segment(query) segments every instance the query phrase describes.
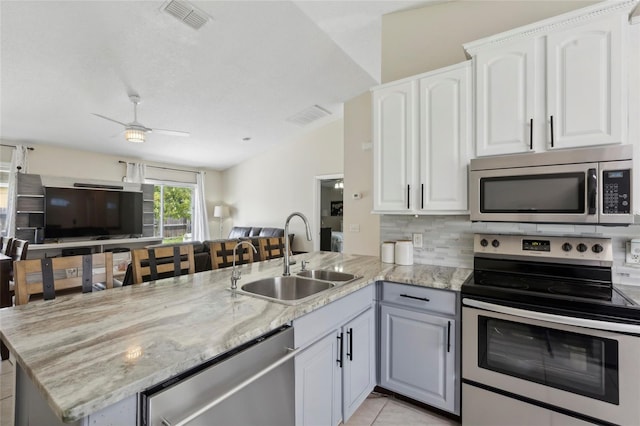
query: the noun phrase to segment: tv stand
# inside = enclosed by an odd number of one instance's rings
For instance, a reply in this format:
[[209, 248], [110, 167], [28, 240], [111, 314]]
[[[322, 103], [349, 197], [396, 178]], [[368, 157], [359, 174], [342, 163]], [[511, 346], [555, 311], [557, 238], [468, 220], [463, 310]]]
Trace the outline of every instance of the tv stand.
[[41, 244], [30, 244], [28, 250], [28, 258], [39, 258], [60, 256], [62, 250], [67, 248], [90, 247], [94, 247], [94, 252], [99, 253], [103, 252], [107, 249], [114, 248], [126, 247], [131, 249], [140, 248], [150, 245], [158, 244], [162, 242], [162, 238], [156, 237], [142, 237], [140, 238], [108, 239], [82, 240], [61, 242]]

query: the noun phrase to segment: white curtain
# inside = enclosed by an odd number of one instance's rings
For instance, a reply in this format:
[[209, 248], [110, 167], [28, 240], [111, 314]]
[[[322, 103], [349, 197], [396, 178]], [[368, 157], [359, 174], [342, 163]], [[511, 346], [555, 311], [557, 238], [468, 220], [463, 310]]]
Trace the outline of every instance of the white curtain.
[[8, 184], [8, 201], [6, 223], [4, 234], [10, 236], [14, 236], [15, 227], [17, 192], [17, 173], [25, 173], [27, 168], [27, 156], [28, 150], [26, 146], [21, 145], [17, 145], [13, 151]]
[[210, 235], [208, 218], [206, 206], [205, 190], [204, 185], [205, 172], [201, 171], [196, 174], [196, 185], [194, 209], [194, 216], [192, 232], [194, 241], [205, 241], [210, 239]]
[[135, 183], [144, 183], [146, 171], [146, 165], [141, 163], [132, 163], [126, 162], [126, 174], [123, 180], [124, 182]]

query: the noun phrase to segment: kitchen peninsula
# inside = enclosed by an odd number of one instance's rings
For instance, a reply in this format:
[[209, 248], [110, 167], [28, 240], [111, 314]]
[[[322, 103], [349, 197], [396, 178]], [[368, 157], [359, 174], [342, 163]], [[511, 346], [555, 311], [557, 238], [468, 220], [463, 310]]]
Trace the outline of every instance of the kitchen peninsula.
[[[471, 270], [423, 265], [399, 266], [384, 264], [375, 257], [319, 252], [294, 256], [299, 264], [302, 259], [309, 261], [312, 269], [332, 269], [356, 274], [362, 278], [335, 287], [299, 304], [289, 305], [233, 292], [228, 289], [231, 269], [211, 271], [95, 293], [62, 297], [43, 303], [36, 303], [0, 310], [0, 331], [19, 367], [36, 387], [58, 418], [65, 422], [76, 422], [128, 398], [135, 398], [137, 393], [279, 327], [380, 280], [385, 280], [458, 291]], [[282, 262], [276, 260], [241, 266], [242, 278], [238, 286], [257, 279], [281, 275]], [[20, 401], [17, 393], [17, 412]]]

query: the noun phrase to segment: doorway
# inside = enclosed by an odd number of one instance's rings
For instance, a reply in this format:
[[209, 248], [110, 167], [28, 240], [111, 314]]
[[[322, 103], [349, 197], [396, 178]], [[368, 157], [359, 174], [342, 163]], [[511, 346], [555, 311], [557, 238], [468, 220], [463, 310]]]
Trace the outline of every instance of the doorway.
[[339, 252], [343, 252], [343, 200], [344, 180], [342, 174], [332, 175], [316, 176], [316, 204], [315, 212], [316, 220], [313, 221], [317, 224], [316, 235], [319, 237], [313, 247], [317, 250]]

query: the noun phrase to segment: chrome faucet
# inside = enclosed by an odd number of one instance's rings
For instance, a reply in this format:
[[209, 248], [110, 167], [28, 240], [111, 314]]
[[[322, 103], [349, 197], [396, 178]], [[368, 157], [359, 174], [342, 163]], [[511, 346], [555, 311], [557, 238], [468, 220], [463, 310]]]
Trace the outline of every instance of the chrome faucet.
[[308, 221], [305, 215], [299, 212], [292, 212], [287, 218], [285, 223], [284, 234], [285, 243], [284, 262], [284, 267], [283, 276], [290, 276], [290, 261], [289, 254], [290, 250], [289, 229], [289, 223], [291, 219], [295, 216], [300, 217], [304, 222], [306, 228], [307, 240], [311, 242], [312, 238], [311, 233]]
[[250, 245], [254, 253], [258, 253], [255, 247], [250, 241], [240, 241], [234, 246], [233, 253], [233, 264], [231, 278], [231, 289], [233, 290], [237, 289], [237, 282], [241, 277], [241, 271], [236, 269], [236, 251], [237, 247], [243, 244], [247, 244]]

